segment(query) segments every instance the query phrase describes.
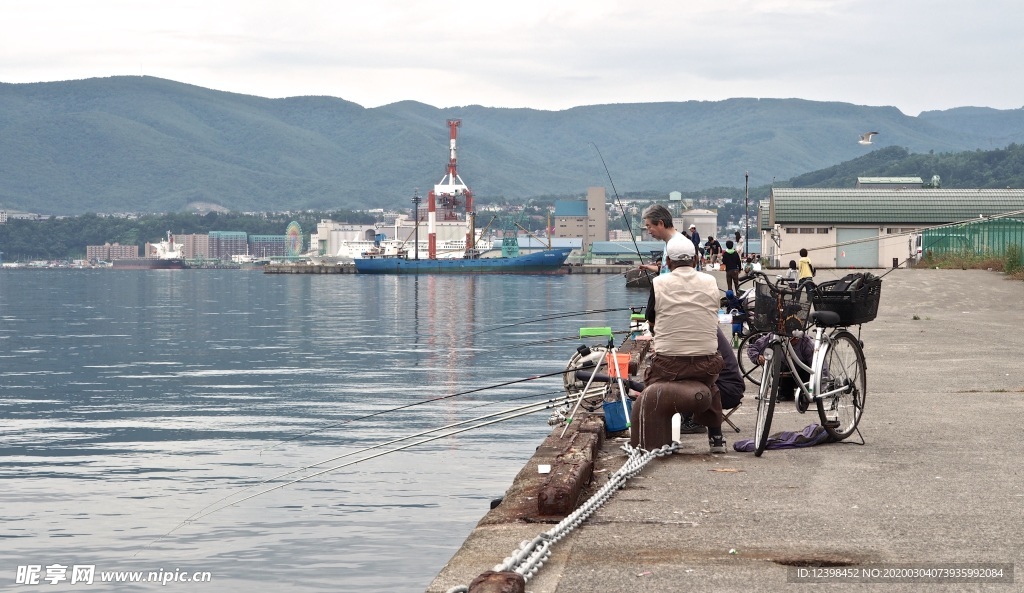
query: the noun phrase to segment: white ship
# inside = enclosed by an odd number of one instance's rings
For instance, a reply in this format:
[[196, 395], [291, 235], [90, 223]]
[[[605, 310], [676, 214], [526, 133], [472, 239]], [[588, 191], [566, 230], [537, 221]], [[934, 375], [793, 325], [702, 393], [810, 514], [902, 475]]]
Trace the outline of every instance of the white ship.
[[310, 261], [316, 265], [326, 265], [351, 264], [355, 258], [362, 257], [363, 253], [377, 248], [377, 242], [366, 240], [343, 240], [338, 243], [339, 247], [333, 255], [320, 255], [312, 253], [308, 254]]
[[183, 245], [175, 243], [172, 233], [168, 230], [166, 239], [154, 244], [147, 244], [147, 252], [145, 258], [115, 259], [112, 263], [112, 267], [118, 269], [138, 269], [142, 270], [157, 269], [184, 269], [188, 267], [183, 257]]

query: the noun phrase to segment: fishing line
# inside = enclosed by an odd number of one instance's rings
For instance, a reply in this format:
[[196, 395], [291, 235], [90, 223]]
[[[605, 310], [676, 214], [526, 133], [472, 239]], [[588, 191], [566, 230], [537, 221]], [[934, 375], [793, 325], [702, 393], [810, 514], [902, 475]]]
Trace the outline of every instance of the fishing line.
[[137, 551], [133, 557], [166, 538], [184, 526], [220, 511], [237, 505], [267, 493], [316, 477], [391, 453], [400, 451], [413, 447], [505, 421], [514, 419], [555, 407], [554, 404], [574, 399], [567, 394], [565, 397], [531, 404], [425, 431], [332, 458], [282, 474], [245, 488], [242, 492], [255, 488], [272, 481], [333, 461], [406, 440], [498, 416], [503, 416], [491, 420], [410, 443], [342, 464], [325, 469], [306, 476], [288, 481], [260, 491], [227, 504], [219, 504], [240, 493], [232, 494], [208, 505], [187, 518], [169, 531]]
[[367, 419], [384, 414], [455, 397], [539, 379], [568, 374], [568, 369], [550, 373], [530, 376], [525, 378], [441, 396], [404, 405], [333, 423], [283, 440], [261, 450], [259, 455], [280, 445], [323, 431], [350, 423]]
[[[273, 449], [283, 444], [314, 434], [353, 422], [365, 420], [380, 415], [459, 396], [470, 394], [538, 379], [568, 374], [569, 370], [563, 370], [550, 373], [535, 375], [521, 379], [496, 384], [446, 395], [408, 404], [337, 422], [282, 440], [259, 451], [260, 457], [266, 451]], [[629, 310], [631, 308], [610, 308], [550, 316], [546, 319], [542, 319], [511, 324], [503, 327], [510, 327], [538, 321], [596, 313]], [[499, 327], [477, 333], [503, 328]], [[613, 332], [617, 333], [629, 333], [627, 332]]]

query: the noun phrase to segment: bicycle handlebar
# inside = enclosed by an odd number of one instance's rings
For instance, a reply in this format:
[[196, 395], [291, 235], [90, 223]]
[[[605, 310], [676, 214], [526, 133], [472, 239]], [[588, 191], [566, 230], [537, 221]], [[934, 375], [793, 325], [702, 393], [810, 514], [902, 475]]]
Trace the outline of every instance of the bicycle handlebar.
[[764, 272], [756, 271], [751, 271], [746, 278], [747, 279], [754, 278], [755, 279], [759, 277], [764, 279], [765, 282], [773, 287], [773, 289], [786, 294], [796, 294], [801, 292], [802, 288], [789, 288], [788, 285], [791, 281], [784, 277], [777, 275], [774, 281], [766, 274]]

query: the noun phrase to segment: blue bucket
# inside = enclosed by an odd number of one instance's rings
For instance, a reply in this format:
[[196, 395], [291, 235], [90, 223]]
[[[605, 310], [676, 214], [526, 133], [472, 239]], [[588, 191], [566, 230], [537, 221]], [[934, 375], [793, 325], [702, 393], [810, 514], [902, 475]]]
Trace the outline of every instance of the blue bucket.
[[[624, 431], [630, 427], [628, 416], [624, 414], [621, 400], [617, 400], [613, 402], [603, 402], [604, 419], [606, 431], [610, 433]], [[626, 398], [626, 406], [630, 413], [632, 408], [632, 400]]]

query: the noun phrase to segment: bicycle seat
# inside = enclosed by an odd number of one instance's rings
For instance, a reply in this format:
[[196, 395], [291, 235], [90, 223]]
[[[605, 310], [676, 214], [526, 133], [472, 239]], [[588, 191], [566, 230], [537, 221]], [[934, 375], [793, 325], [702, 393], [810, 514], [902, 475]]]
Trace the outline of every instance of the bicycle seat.
[[839, 314], [833, 311], [813, 311], [810, 316], [811, 322], [824, 327], [832, 327], [841, 325], [841, 319]]

